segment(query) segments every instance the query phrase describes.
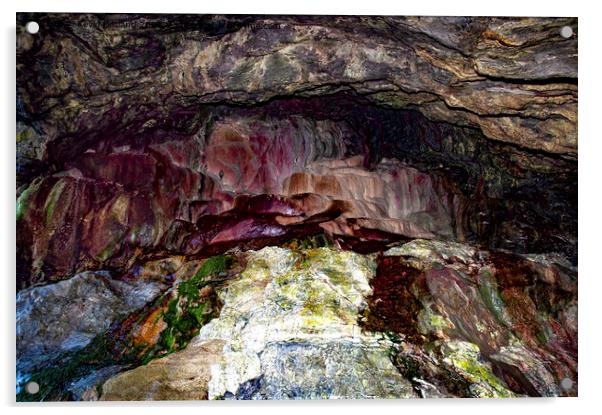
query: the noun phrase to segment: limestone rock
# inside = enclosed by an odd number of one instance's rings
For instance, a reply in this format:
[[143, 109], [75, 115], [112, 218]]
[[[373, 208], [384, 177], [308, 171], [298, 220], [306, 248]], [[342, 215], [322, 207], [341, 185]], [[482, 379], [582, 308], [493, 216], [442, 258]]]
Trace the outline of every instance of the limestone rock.
[[[540, 335], [571, 320], [572, 296], [559, 294], [568, 288], [560, 279], [530, 280], [552, 274], [550, 269], [510, 269], [503, 258], [464, 245], [434, 241], [413, 241], [379, 258], [331, 248], [293, 250], [274, 247], [244, 253], [244, 270], [217, 290], [223, 305], [219, 316], [201, 328], [199, 335], [183, 350], [112, 378], [103, 387], [102, 399], [290, 399], [440, 397], [496, 397], [572, 395], [576, 393], [575, 344], [570, 324], [554, 338], [545, 338]], [[534, 309], [510, 309], [508, 302], [528, 304], [543, 290], [556, 290], [557, 303], [538, 303]], [[527, 265], [530, 261], [516, 256], [514, 263]], [[562, 388], [564, 378], [571, 380], [570, 388]], [[529, 278], [529, 285], [522, 285], [522, 278]]]
[[[206, 384], [196, 386], [197, 398], [204, 389], [210, 399], [220, 398], [269, 399], [367, 397], [410, 397], [416, 395], [411, 386], [397, 371], [389, 358], [389, 348], [394, 346], [373, 335], [362, 334], [355, 320], [369, 290], [368, 280], [374, 270], [370, 260], [352, 252], [335, 251], [325, 248], [296, 252], [280, 248], [269, 247], [255, 252], [248, 252], [246, 269], [221, 292], [223, 306], [220, 316], [202, 328], [198, 337], [191, 342], [185, 350], [121, 375], [107, 382], [102, 389], [109, 391], [109, 400], [131, 396], [157, 398], [153, 391], [167, 387], [165, 382], [179, 385], [183, 375], [176, 370], [169, 371], [170, 377], [147, 381], [142, 379], [155, 379], [155, 370], [165, 375], [165, 368], [195, 367], [189, 361], [192, 355], [202, 361], [207, 344], [221, 344], [219, 360], [207, 358], [204, 362], [212, 362]], [[133, 390], [121, 396], [117, 391], [121, 382], [128, 383]], [[294, 368], [296, 373], [294, 378], [286, 374]]]
[[416, 394], [411, 385], [391, 363], [388, 355], [379, 347], [370, 347], [352, 342], [338, 341], [322, 343], [293, 342], [271, 343], [262, 351], [261, 377], [250, 387], [243, 385], [234, 394], [226, 396], [235, 399], [373, 399], [377, 398], [386, 399], [415, 398]]

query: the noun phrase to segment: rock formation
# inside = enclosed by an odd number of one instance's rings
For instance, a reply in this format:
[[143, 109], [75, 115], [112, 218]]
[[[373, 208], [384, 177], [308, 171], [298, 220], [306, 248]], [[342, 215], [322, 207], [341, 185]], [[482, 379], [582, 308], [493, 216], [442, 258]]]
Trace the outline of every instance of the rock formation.
[[[570, 18], [476, 18], [345, 16], [78, 15], [22, 13], [17, 15], [17, 370], [18, 400], [269, 399], [574, 396], [577, 391], [577, 20]], [[30, 19], [39, 22], [41, 31], [33, 36], [22, 28]], [[36, 381], [41, 392], [28, 395], [25, 384]], [[559, 34], [565, 25], [574, 31], [568, 40]]]

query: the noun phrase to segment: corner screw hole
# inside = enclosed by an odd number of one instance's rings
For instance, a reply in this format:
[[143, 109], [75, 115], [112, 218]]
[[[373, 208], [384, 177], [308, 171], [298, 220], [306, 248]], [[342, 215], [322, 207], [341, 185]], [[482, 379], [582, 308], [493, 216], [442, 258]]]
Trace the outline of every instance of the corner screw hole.
[[29, 21], [31, 22], [26, 23], [25, 28], [27, 32], [31, 34], [35, 34], [39, 32], [40, 27], [38, 23], [34, 21]]
[[573, 382], [572, 380], [568, 378], [564, 378], [561, 382], [561, 387], [566, 391], [571, 390], [573, 386]]
[[39, 384], [36, 382], [31, 381], [33, 382], [28, 382], [26, 385], [26, 390], [28, 394], [36, 394], [39, 392], [40, 388]]
[[561, 28], [560, 33], [561, 36], [566, 39], [570, 38], [573, 34], [573, 31], [571, 27], [569, 26], [565, 26]]

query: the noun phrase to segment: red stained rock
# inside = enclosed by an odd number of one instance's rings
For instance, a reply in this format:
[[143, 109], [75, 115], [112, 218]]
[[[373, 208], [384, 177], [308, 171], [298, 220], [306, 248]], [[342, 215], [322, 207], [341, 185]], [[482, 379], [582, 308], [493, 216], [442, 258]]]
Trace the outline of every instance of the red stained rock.
[[[227, 247], [238, 241], [256, 240], [255, 246], [309, 233], [328, 233], [332, 238], [344, 236], [361, 250], [378, 248], [400, 236], [419, 237], [450, 236], [455, 234], [456, 194], [448, 192], [443, 183], [401, 164], [386, 161], [370, 171], [364, 167], [362, 157], [331, 161], [311, 162], [321, 153], [339, 157], [344, 151], [343, 134], [334, 123], [310, 121], [301, 118], [273, 124], [240, 117], [215, 127], [206, 149], [198, 148], [189, 137], [179, 144], [152, 145], [144, 150], [121, 151], [109, 154], [90, 152], [68, 165], [69, 171], [36, 182], [27, 196], [26, 212], [17, 224], [22, 235], [19, 240], [21, 278], [24, 285], [65, 277], [73, 272], [96, 267], [125, 267], [139, 256], [164, 251], [200, 255]], [[372, 247], [366, 241], [378, 241], [381, 245]], [[321, 131], [326, 134], [326, 139], [315, 135]]]
[[85, 177], [101, 181], [105, 181], [119, 184], [130, 190], [144, 188], [153, 184], [147, 180], [155, 176], [156, 166], [156, 160], [148, 155], [127, 152], [104, 155], [95, 153], [85, 153], [79, 157], [70, 165], [79, 169]]
[[466, 262], [450, 257], [444, 266], [436, 256], [425, 256], [424, 251], [417, 251], [418, 257], [383, 256], [379, 259], [377, 273], [371, 282], [374, 291], [369, 300], [365, 328], [370, 330], [391, 331], [403, 336], [416, 344], [446, 342], [452, 339], [466, 341], [478, 345], [483, 358], [489, 361], [497, 374], [516, 392], [534, 396], [565, 395], [574, 396], [577, 387], [565, 390], [560, 385], [564, 379], [577, 380], [577, 342], [575, 273], [549, 257], [526, 257], [498, 252], [488, 253], [480, 263], [474, 258]]

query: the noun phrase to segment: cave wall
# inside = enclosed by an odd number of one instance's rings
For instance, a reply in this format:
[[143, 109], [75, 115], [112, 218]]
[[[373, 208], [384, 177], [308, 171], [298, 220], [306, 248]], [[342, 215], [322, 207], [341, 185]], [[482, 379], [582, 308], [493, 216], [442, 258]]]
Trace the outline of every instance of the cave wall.
[[[299, 232], [320, 232], [363, 240], [391, 241], [399, 237], [436, 237], [521, 252], [561, 252], [576, 262], [577, 192], [576, 158], [577, 86], [576, 35], [565, 40], [557, 32], [566, 23], [576, 28], [575, 19], [449, 18], [389, 17], [251, 16], [72, 15], [20, 13], [21, 22], [35, 18], [44, 29], [35, 37], [17, 29], [17, 164], [18, 274], [25, 285], [100, 266], [127, 268], [138, 257], [166, 251], [200, 255], [208, 245], [264, 237], [283, 237]], [[269, 211], [270, 218], [257, 218], [267, 212], [236, 198], [274, 194], [282, 206]]]
[[[250, 16], [75, 14], [18, 13], [17, 17], [17, 400], [264, 399], [577, 396], [577, 19], [571, 18], [409, 17], [383, 16]], [[28, 20], [40, 22], [41, 31], [33, 36], [22, 30]], [[39, 382], [40, 393], [28, 393], [28, 381]], [[567, 24], [574, 30], [568, 40], [558, 33]]]
[[[455, 239], [463, 235], [460, 214], [462, 195], [441, 176], [431, 176], [395, 159], [380, 159], [371, 165], [369, 143], [343, 119], [309, 118], [310, 114], [279, 113], [278, 117], [268, 115], [274, 108], [238, 110], [226, 106], [212, 110], [195, 134], [166, 139], [160, 130], [132, 143], [109, 139], [100, 142], [75, 159], [63, 162], [58, 172], [34, 179], [17, 200], [18, 247], [20, 270], [20, 282], [23, 286], [65, 277], [76, 271], [106, 267], [126, 269], [139, 257], [167, 252], [190, 255], [207, 254], [209, 249], [225, 249], [237, 242], [261, 238], [290, 237], [302, 233], [326, 232], [329, 236], [364, 237], [362, 231], [374, 231], [373, 239], [393, 240], [395, 236]], [[319, 107], [328, 102], [313, 102]]]
[[97, 141], [78, 157], [55, 163], [57, 171], [35, 178], [19, 195], [17, 216], [20, 281], [25, 285], [65, 277], [76, 271], [106, 267], [126, 269], [137, 259], [166, 252], [201, 255], [231, 246], [237, 242], [262, 238], [284, 238], [303, 233], [325, 232], [332, 237], [392, 241], [398, 237], [447, 239], [522, 252], [562, 252], [574, 259], [576, 252], [576, 174], [574, 161], [487, 140], [479, 130], [429, 120], [418, 112], [378, 107], [357, 94], [341, 93], [323, 97], [283, 98], [256, 107], [206, 106], [201, 113], [202, 118], [191, 132], [152, 127], [132, 141], [119, 136]]

